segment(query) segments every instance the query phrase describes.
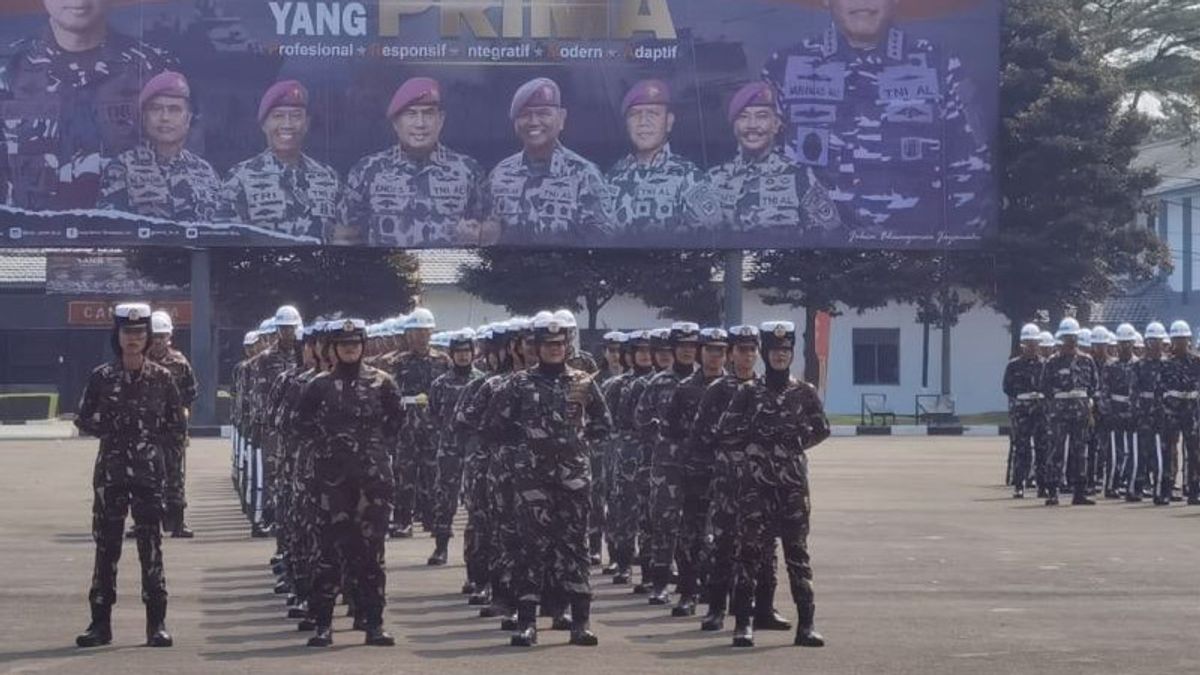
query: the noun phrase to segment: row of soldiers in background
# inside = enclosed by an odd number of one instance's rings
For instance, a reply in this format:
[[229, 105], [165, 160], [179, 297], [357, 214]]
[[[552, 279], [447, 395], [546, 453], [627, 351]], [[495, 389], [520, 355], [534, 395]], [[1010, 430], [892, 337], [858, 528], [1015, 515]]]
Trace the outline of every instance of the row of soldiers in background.
[[[1107, 498], [1138, 502], [1149, 496], [1157, 506], [1186, 498], [1188, 505], [1200, 504], [1200, 360], [1192, 348], [1193, 333], [1186, 321], [1175, 321], [1168, 330], [1159, 321], [1148, 324], [1143, 335], [1127, 322], [1112, 332], [1103, 327], [1083, 329], [1074, 318], [1063, 319], [1055, 337], [1043, 332], [1033, 323], [1021, 328], [1021, 354], [1008, 363], [1002, 384], [1009, 401], [1012, 428], [1009, 479], [1015, 498], [1023, 498], [1025, 488], [1035, 483], [1047, 505], [1057, 505], [1059, 489], [1073, 491], [1073, 505], [1092, 505], [1089, 495], [1102, 494]], [[1176, 476], [1182, 472], [1182, 494], [1175, 493]]]
[[[384, 537], [410, 538], [416, 522], [435, 538], [429, 565], [445, 565], [456, 509], [465, 504], [464, 556], [467, 578], [462, 590], [483, 617], [498, 617], [518, 647], [536, 644], [538, 609], [580, 646], [599, 642], [590, 628], [590, 565], [600, 565], [606, 539], [614, 583], [629, 584], [637, 563], [650, 604], [667, 605], [673, 577], [679, 598], [671, 614], [692, 617], [701, 601], [710, 606], [702, 628], [721, 631], [732, 593], [736, 646], [753, 645], [753, 629], [791, 630], [791, 625], [774, 610], [776, 538], [781, 539], [799, 619], [794, 643], [818, 647], [807, 543], [809, 504], [806, 450], [827, 438], [830, 430], [814, 388], [790, 377], [795, 331], [788, 321], [723, 330], [679, 322], [668, 329], [607, 334], [601, 365], [579, 348], [576, 320], [567, 310], [434, 335], [433, 314], [418, 308], [412, 315], [361, 328], [362, 355], [343, 352], [342, 341], [360, 342], [357, 322], [317, 322], [296, 340], [287, 329], [272, 339], [249, 333], [246, 360], [237, 366], [235, 413], [241, 434], [267, 450], [269, 506], [257, 531], [275, 530], [279, 551], [271, 562], [301, 630], [315, 629], [314, 647], [331, 644], [332, 602], [339, 588], [369, 644], [391, 644], [381, 627]], [[300, 359], [273, 377], [269, 365], [284, 352]], [[298, 320], [286, 306], [275, 316], [276, 331]], [[348, 473], [344, 463], [365, 462], [369, 467]], [[761, 355], [767, 375], [754, 374]]]
[[115, 358], [93, 370], [83, 392], [75, 422], [80, 431], [101, 440], [93, 475], [92, 535], [97, 547], [90, 591], [91, 623], [75, 640], [79, 647], [95, 647], [112, 642], [111, 613], [116, 600], [116, 584], [125, 520], [131, 513], [141, 570], [142, 597], [146, 611], [146, 640], [150, 647], [170, 647], [174, 642], [165, 625], [167, 594], [160, 538], [164, 528], [175, 537], [191, 538], [192, 534], [185, 522], [185, 474], [189, 408], [196, 396], [196, 382], [186, 357], [171, 347], [172, 324], [169, 315], [139, 303], [122, 303], [115, 307], [111, 345]]

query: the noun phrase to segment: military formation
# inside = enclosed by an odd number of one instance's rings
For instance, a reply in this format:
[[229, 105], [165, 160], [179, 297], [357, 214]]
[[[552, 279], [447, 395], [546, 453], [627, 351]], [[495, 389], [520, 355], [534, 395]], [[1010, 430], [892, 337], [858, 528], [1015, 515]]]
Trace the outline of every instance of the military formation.
[[834, 244], [897, 233], [932, 236], [948, 229], [975, 235], [993, 219], [989, 136], [961, 59], [925, 39], [913, 38], [896, 24], [897, 0], [829, 0], [829, 29], [769, 57], [758, 79], [731, 84], [719, 104], [737, 147], [731, 157], [704, 157], [708, 170], [671, 149], [677, 101], [667, 80], [648, 78], [628, 85], [619, 108], [630, 151], [607, 172], [563, 143], [571, 105], [554, 79], [538, 76], [516, 88], [506, 112], [519, 150], [487, 171], [476, 159], [447, 145], [447, 107], [454, 104], [439, 81], [425, 76], [407, 77], [382, 109], [395, 140], [353, 163], [346, 175], [311, 154], [318, 109], [305, 83], [292, 78], [271, 84], [260, 97], [251, 137], [261, 134], [263, 150], [219, 172], [195, 151], [199, 97], [169, 52], [124, 35], [109, 25], [105, 2], [47, 0], [48, 28], [43, 34], [20, 42], [0, 68], [0, 127], [5, 142], [0, 157], [0, 203], [31, 210], [90, 208], [139, 216], [149, 221], [235, 224], [293, 242], [404, 247], [504, 244], [678, 246], [682, 235], [720, 246]]
[[1007, 364], [1002, 387], [1008, 397], [1012, 428], [1008, 480], [1015, 498], [1023, 498], [1026, 489], [1036, 485], [1038, 495], [1049, 506], [1059, 504], [1059, 494], [1070, 492], [1072, 505], [1094, 505], [1093, 496], [1137, 502], [1147, 499], [1162, 507], [1183, 499], [1190, 505], [1200, 505], [1200, 358], [1193, 349], [1193, 332], [1187, 321], [1174, 321], [1168, 330], [1161, 322], [1150, 322], [1141, 334], [1128, 322], [1111, 331], [1104, 327], [1082, 328], [1075, 318], [1065, 318], [1054, 335], [1043, 331], [1035, 324], [1026, 324], [1020, 333], [1021, 353]]

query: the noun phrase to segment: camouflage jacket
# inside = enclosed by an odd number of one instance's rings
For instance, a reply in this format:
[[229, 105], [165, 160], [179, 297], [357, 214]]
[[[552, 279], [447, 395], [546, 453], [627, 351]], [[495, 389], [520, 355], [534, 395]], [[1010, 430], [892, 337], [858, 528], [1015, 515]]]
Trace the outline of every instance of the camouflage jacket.
[[367, 366], [354, 369], [337, 369], [314, 376], [304, 388], [294, 417], [298, 433], [312, 440], [311, 451], [319, 467], [323, 465], [331, 470], [362, 476], [369, 480], [393, 484], [390, 453], [404, 415], [400, 402], [399, 392], [393, 379], [383, 371]]
[[566, 362], [569, 367], [583, 371], [588, 374], [594, 374], [598, 372], [598, 368], [595, 359], [587, 351], [578, 350], [568, 356]]
[[189, 408], [197, 398], [197, 385], [193, 369], [183, 353], [173, 348], [169, 348], [161, 359], [155, 359], [151, 357], [151, 360], [166, 368], [170, 372], [175, 383], [180, 397], [181, 403], [185, 408]]
[[[1036, 407], [1043, 399], [1041, 395], [1040, 382], [1041, 372], [1045, 362], [1039, 357], [1027, 358], [1023, 356], [1018, 356], [1010, 360], [1006, 366], [1004, 374], [1002, 387], [1005, 394], [1009, 399], [1010, 406]], [[1036, 393], [1037, 397], [1029, 396]]]
[[1194, 415], [1198, 404], [1198, 400], [1187, 396], [1196, 396], [1200, 389], [1200, 356], [1190, 352], [1182, 356], [1168, 355], [1164, 360], [1161, 372], [1161, 379], [1160, 383], [1165, 411], [1171, 415]]
[[666, 433], [667, 418], [675, 396], [682, 380], [695, 372], [683, 373], [673, 367], [657, 373], [649, 379], [636, 405], [634, 413], [634, 424], [642, 441], [651, 447], [651, 461], [653, 465], [678, 465], [683, 461], [681, 445], [677, 438], [668, 437]]
[[396, 355], [382, 364], [395, 380], [400, 390], [405, 408], [410, 412], [407, 423], [416, 424], [427, 430], [431, 428], [428, 403], [431, 387], [434, 380], [450, 369], [450, 360], [443, 354], [431, 352], [423, 354], [409, 351]]
[[92, 371], [81, 398], [75, 423], [78, 430], [101, 439], [94, 477], [97, 482], [130, 482], [141, 485], [160, 486], [165, 477], [164, 446], [187, 433], [184, 409], [171, 374], [167, 369], [147, 360], [138, 374], [130, 373], [119, 360], [103, 364]]
[[445, 246], [456, 244], [459, 225], [465, 220], [478, 220], [482, 217], [484, 172], [477, 160], [439, 145], [426, 161], [408, 156], [398, 145], [360, 160], [350, 171], [342, 205], [342, 222], [355, 232], [356, 243], [397, 247]]
[[988, 133], [978, 113], [975, 90], [965, 78], [960, 58], [945, 55], [929, 40], [912, 38], [896, 27], [889, 30], [886, 42], [871, 50], [853, 49], [832, 25], [823, 34], [769, 57], [762, 74], [776, 88], [786, 123], [786, 147], [790, 159], [812, 169], [840, 207], [843, 221], [852, 228], [928, 232], [944, 228], [965, 232], [977, 232], [990, 221], [995, 199], [989, 196], [991, 167]]
[[137, 144], [141, 133], [137, 102], [143, 84], [154, 75], [175, 66], [174, 59], [161, 50], [111, 30], [100, 47], [78, 53], [60, 49], [48, 27], [38, 36], [22, 41], [0, 67], [0, 193], [0, 202], [32, 210], [94, 208], [99, 193], [100, 177], [107, 161]]
[[826, 189], [812, 177], [809, 171], [791, 162], [778, 151], [773, 151], [760, 159], [749, 159], [739, 152], [735, 158], [710, 170], [707, 175], [721, 209], [723, 226], [733, 236], [749, 233], [759, 236], [770, 233], [773, 242], [784, 243], [797, 240], [811, 232], [829, 232], [841, 227], [840, 216]]
[[1094, 399], [1099, 389], [1099, 376], [1094, 361], [1087, 355], [1077, 353], [1072, 355], [1064, 354], [1057, 354], [1046, 361], [1043, 367], [1039, 387], [1050, 403], [1050, 410], [1055, 414], [1086, 415], [1090, 410], [1089, 399]]
[[468, 369], [466, 373], [461, 373], [452, 367], [437, 378], [430, 384], [428, 409], [430, 418], [434, 428], [438, 433], [452, 432], [458, 402], [463, 394], [472, 383], [483, 378], [483, 374], [473, 368]]
[[485, 206], [488, 218], [501, 226], [501, 242], [507, 244], [541, 244], [594, 241], [607, 237], [612, 232], [612, 217], [607, 188], [600, 170], [592, 163], [559, 144], [548, 163], [536, 162], [527, 158], [523, 151], [501, 161], [492, 171], [485, 185]]
[[721, 418], [741, 385], [752, 380], [741, 380], [731, 374], [724, 374], [707, 385], [700, 397], [692, 428], [688, 437], [686, 466], [691, 470], [702, 472], [710, 471], [719, 453], [726, 449], [719, 443], [718, 427]]
[[251, 398], [254, 408], [252, 419], [254, 424], [269, 426], [271, 422], [269, 418], [270, 408], [270, 396], [271, 390], [280, 374], [296, 365], [297, 361], [295, 350], [283, 350], [276, 344], [258, 355], [254, 360], [251, 372]]
[[310, 237], [324, 240], [339, 225], [338, 208], [342, 187], [340, 178], [335, 170], [305, 155], [293, 166], [285, 165], [269, 149], [252, 158], [241, 162], [231, 169], [221, 188], [219, 199], [220, 206], [216, 220], [249, 225], [295, 237]]
[[153, 148], [146, 142], [119, 155], [104, 169], [97, 208], [114, 210], [150, 217], [186, 222], [213, 222], [217, 209], [217, 197], [221, 182], [217, 173], [207, 161], [185, 149], [176, 157], [164, 162], [159, 160]]
[[1100, 370], [1100, 388], [1102, 393], [1098, 406], [1102, 415], [1115, 418], [1126, 423], [1132, 414], [1136, 399], [1134, 370], [1137, 363], [1136, 357], [1132, 357], [1127, 361], [1115, 359], [1105, 364]]
[[664, 436], [679, 446], [679, 462], [694, 473], [705, 473], [710, 469], [711, 457], [705, 462], [695, 452], [692, 439], [695, 428], [701, 423], [696, 417], [706, 391], [711, 383], [723, 376], [707, 377], [700, 368], [679, 382], [664, 418]]
[[721, 216], [719, 205], [703, 171], [689, 160], [672, 152], [670, 146], [666, 144], [649, 163], [642, 163], [632, 153], [616, 163], [606, 176], [615, 228], [618, 233], [634, 235], [642, 242], [644, 237], [658, 235], [673, 236], [715, 229]]
[[1165, 362], [1163, 358], [1153, 358], [1147, 354], [1134, 364], [1132, 370], [1133, 388], [1136, 398], [1135, 408], [1139, 422], [1157, 421], [1158, 416], [1162, 413], [1162, 374]]
[[717, 432], [720, 443], [739, 446], [746, 457], [742, 473], [761, 485], [807, 487], [807, 473], [805, 451], [819, 444], [829, 437], [831, 429], [816, 389], [810, 384], [793, 378], [781, 389], [770, 388], [763, 377], [741, 384], [718, 424]]

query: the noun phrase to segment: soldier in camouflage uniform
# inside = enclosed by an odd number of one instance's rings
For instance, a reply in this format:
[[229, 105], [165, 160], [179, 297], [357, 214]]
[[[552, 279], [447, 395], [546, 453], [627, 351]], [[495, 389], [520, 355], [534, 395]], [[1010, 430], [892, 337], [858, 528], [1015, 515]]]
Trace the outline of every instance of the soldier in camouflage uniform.
[[1166, 426], [1166, 445], [1171, 449], [1163, 467], [1156, 504], [1167, 505], [1172, 500], [1177, 466], [1182, 468], [1183, 491], [1189, 505], [1200, 505], [1197, 481], [1200, 471], [1200, 382], [1200, 357], [1192, 351], [1191, 342], [1193, 335], [1189, 325], [1184, 321], [1174, 321], [1170, 327], [1171, 350], [1163, 366], [1161, 377]]
[[175, 65], [175, 59], [160, 49], [117, 32], [108, 26], [105, 2], [94, 0], [80, 3], [46, 2], [49, 18], [48, 27], [37, 36], [16, 43], [13, 53], [0, 60], [0, 173], [0, 203], [33, 210], [91, 208], [96, 205], [104, 162], [137, 145], [141, 129], [137, 123], [137, 100], [143, 84], [154, 75]]
[[1003, 379], [1003, 390], [1008, 399], [1012, 431], [1012, 474], [1013, 498], [1023, 499], [1025, 486], [1031, 470], [1035, 443], [1040, 438], [1041, 428], [1045, 423], [1044, 397], [1040, 388], [1041, 374], [1044, 362], [1037, 352], [1037, 346], [1040, 340], [1040, 331], [1035, 324], [1026, 324], [1021, 331], [1021, 353], [1007, 364]]
[[1132, 367], [1133, 388], [1136, 396], [1134, 407], [1136, 421], [1133, 451], [1125, 468], [1126, 501], [1139, 503], [1146, 494], [1158, 499], [1158, 485], [1164, 472], [1165, 454], [1168, 449], [1165, 434], [1165, 412], [1163, 408], [1162, 373], [1165, 365], [1163, 345], [1167, 335], [1165, 327], [1159, 322], [1151, 322], [1146, 328], [1144, 339], [1145, 352]]
[[407, 81], [396, 90], [386, 113], [397, 135], [398, 143], [389, 149], [362, 159], [350, 170], [343, 206], [347, 238], [332, 243], [363, 243], [396, 247], [444, 246], [460, 243], [459, 231], [472, 229], [468, 221], [477, 222], [482, 216], [482, 190], [484, 171], [475, 159], [441, 145], [440, 138], [445, 121], [441, 88], [438, 81], [418, 76]]
[[[280, 375], [295, 366], [299, 361], [299, 345], [296, 339], [297, 333], [303, 326], [299, 312], [293, 306], [282, 306], [277, 311], [273, 320], [277, 339], [273, 345], [265, 350], [255, 359], [252, 373], [253, 381], [254, 421], [259, 430], [263, 455], [264, 513], [262, 531], [266, 532], [274, 524], [275, 497], [278, 490], [277, 481], [280, 477], [278, 469], [281, 463], [280, 437], [269, 416], [270, 406], [270, 392]], [[282, 587], [276, 592], [285, 592]]]
[[643, 465], [643, 450], [636, 430], [634, 416], [638, 396], [644, 387], [644, 382], [655, 373], [649, 331], [635, 331], [630, 333], [628, 345], [630, 369], [612, 381], [606, 402], [612, 406], [615, 423], [619, 435], [611, 465], [611, 488], [609, 496], [611, 511], [609, 521], [614, 559], [616, 566], [612, 584], [623, 585], [631, 582], [633, 564], [639, 557], [639, 546], [646, 546], [647, 542], [639, 540], [639, 529], [642, 524], [640, 508], [642, 503], [639, 480]]
[[701, 169], [687, 159], [672, 152], [668, 139], [676, 119], [671, 110], [670, 88], [661, 80], [645, 80], [633, 85], [621, 103], [626, 127], [634, 151], [616, 163], [607, 175], [616, 231], [630, 235], [641, 245], [655, 241], [677, 245], [681, 237], [712, 229], [719, 223], [719, 207]]
[[898, 0], [828, 0], [834, 23], [819, 35], [769, 57], [762, 74], [774, 87], [783, 106], [784, 119], [789, 121], [785, 136], [788, 156], [800, 166], [811, 168], [821, 182], [828, 186], [845, 222], [853, 230], [873, 232], [897, 231], [907, 233], [977, 233], [991, 221], [995, 200], [990, 193], [991, 160], [987, 132], [978, 114], [972, 83], [965, 79], [961, 59], [944, 53], [928, 39], [914, 39], [893, 23]]
[[466, 329], [451, 334], [449, 341], [450, 370], [436, 378], [430, 386], [429, 399], [429, 415], [437, 438], [437, 468], [434, 512], [432, 531], [436, 541], [435, 551], [428, 561], [429, 565], [443, 565], [447, 563], [448, 543], [452, 535], [453, 520], [462, 494], [465, 458], [472, 452], [470, 446], [472, 435], [459, 432], [453, 428], [453, 418], [458, 398], [471, 382], [484, 376], [472, 366], [475, 356], [473, 331]]
[[[184, 434], [164, 442], [164, 453], [166, 473], [164, 491], [166, 509], [162, 528], [174, 538], [191, 538], [195, 535], [185, 522], [185, 512], [187, 504], [185, 487], [186, 477], [186, 455], [189, 439], [185, 424]], [[173, 325], [167, 312], [155, 311], [151, 318], [151, 340], [148, 356], [150, 360], [166, 368], [171, 373], [184, 409], [185, 421], [190, 415], [190, 408], [197, 396], [197, 385], [192, 367], [185, 356], [171, 345]]]
[[763, 82], [746, 84], [731, 99], [727, 115], [738, 144], [738, 154], [731, 160], [710, 170], [707, 175], [721, 208], [722, 238], [734, 243], [752, 240], [759, 245], [768, 242], [784, 245], [813, 240], [819, 241], [840, 229], [841, 220], [827, 190], [813, 178], [811, 172], [791, 162], [775, 145], [782, 123], [773, 90]]
[[592, 646], [599, 642], [590, 629], [590, 593], [587, 530], [591, 483], [590, 459], [585, 440], [599, 441], [611, 431], [611, 420], [602, 395], [592, 376], [566, 366], [568, 334], [555, 318], [536, 320], [533, 329], [539, 355], [538, 366], [515, 374], [497, 397], [485, 433], [492, 438], [513, 443], [516, 448], [514, 466], [516, 523], [522, 547], [517, 556], [514, 582], [519, 621], [511, 642], [515, 646], [531, 646], [537, 642], [536, 618], [544, 583], [570, 600], [572, 618], [570, 644]]
[[[589, 520], [589, 543], [590, 561], [592, 565], [602, 565], [602, 550], [607, 532], [608, 498], [610, 487], [609, 469], [612, 455], [616, 447], [616, 435], [611, 435], [603, 441], [594, 445], [592, 449], [592, 499], [591, 516]], [[616, 331], [610, 331], [603, 336], [605, 353], [604, 358], [597, 371], [595, 379], [608, 403], [611, 389], [607, 384], [623, 370], [621, 351], [622, 345], [629, 340], [626, 334]]]
[[422, 523], [426, 531], [432, 529], [437, 473], [437, 446], [428, 406], [430, 386], [434, 380], [449, 369], [450, 364], [445, 355], [431, 352], [429, 341], [436, 324], [432, 313], [426, 308], [416, 308], [410, 316], [406, 333], [409, 350], [385, 360], [379, 365], [391, 374], [400, 388], [407, 413], [393, 460], [396, 492], [391, 530], [392, 537], [411, 537], [414, 518]]
[[623, 373], [625, 369], [622, 354], [622, 347], [628, 340], [628, 335], [619, 331], [611, 331], [604, 334], [603, 339], [604, 352], [602, 361], [599, 365], [598, 381], [602, 386], [611, 379], [617, 377]]
[[299, 432], [314, 439], [312, 446], [314, 481], [318, 496], [319, 559], [315, 569], [310, 605], [316, 624], [316, 632], [307, 645], [326, 648], [332, 644], [332, 611], [341, 580], [341, 565], [352, 579], [368, 645], [391, 646], [396, 642], [381, 626], [386, 595], [385, 548], [393, 488], [389, 451], [404, 416], [398, 388], [388, 373], [360, 363], [365, 341], [365, 322], [352, 319], [337, 322], [328, 338], [336, 365], [332, 371], [315, 376], [304, 389], [295, 417]]
[[116, 584], [125, 516], [132, 511], [142, 575], [142, 598], [146, 608], [146, 637], [148, 646], [169, 647], [174, 643], [165, 626], [167, 599], [161, 545], [161, 528], [165, 475], [164, 444], [187, 433], [184, 408], [170, 371], [145, 358], [150, 340], [149, 329], [150, 307], [143, 304], [120, 304], [114, 311], [115, 325], [110, 339], [115, 359], [96, 368], [90, 376], [81, 399], [75, 423], [80, 431], [101, 439], [93, 474], [94, 489], [92, 534], [96, 544], [95, 566], [89, 596], [92, 623], [75, 641], [79, 647], [94, 647], [112, 642], [111, 609], [116, 600]]
[[217, 220], [253, 226], [286, 236], [315, 238], [323, 241], [335, 237], [339, 219], [338, 209], [342, 188], [341, 180], [335, 170], [303, 153], [303, 145], [309, 130], [308, 92], [300, 82], [290, 80], [276, 83], [267, 90], [260, 102], [258, 120], [268, 144], [268, 150], [233, 166], [220, 190], [220, 209]]
[[1114, 335], [1117, 348], [1117, 357], [1105, 365], [1100, 374], [1101, 382], [1103, 414], [1109, 427], [1109, 436], [1103, 440], [1107, 452], [1106, 470], [1103, 476], [1105, 498], [1117, 498], [1121, 489], [1126, 465], [1130, 462], [1135, 446], [1136, 427], [1134, 414], [1136, 399], [1134, 370], [1138, 360], [1132, 355], [1136, 332], [1131, 324], [1121, 324]]
[[699, 337], [699, 325], [688, 322], [677, 322], [670, 327], [669, 340], [673, 354], [672, 365], [653, 376], [649, 381], [635, 411], [635, 424], [651, 446], [650, 490], [648, 506], [649, 521], [653, 526], [647, 541], [650, 562], [648, 578], [651, 585], [649, 604], [664, 605], [671, 601], [667, 588], [670, 581], [672, 565], [675, 560], [681, 525], [683, 494], [683, 443], [687, 438], [678, 434], [682, 426], [677, 420], [673, 429], [669, 418], [680, 383], [694, 374]]
[[191, 128], [192, 115], [189, 84], [183, 75], [168, 70], [153, 77], [142, 90], [139, 100], [140, 117], [146, 140], [137, 146], [118, 155], [104, 170], [98, 207], [180, 222], [211, 222], [215, 216], [220, 179], [210, 164], [184, 147]]
[[484, 202], [489, 222], [486, 229], [498, 231], [499, 242], [507, 244], [544, 245], [600, 241], [611, 233], [612, 223], [608, 193], [602, 174], [594, 164], [563, 146], [559, 140], [567, 118], [558, 84], [546, 78], [537, 78], [519, 87], [513, 99], [509, 114], [517, 135], [523, 143], [523, 150], [503, 160], [493, 169], [486, 182]]
[[733, 643], [736, 648], [754, 646], [751, 618], [762, 611], [756, 587], [765, 558], [775, 559], [775, 536], [781, 540], [792, 596], [799, 614], [794, 642], [796, 646], [823, 647], [823, 637], [814, 630], [814, 605], [811, 568], [807, 543], [811, 510], [806, 451], [826, 440], [831, 430], [815, 387], [791, 377], [790, 370], [794, 358], [795, 328], [791, 322], [777, 321], [761, 324], [765, 376], [740, 386], [718, 424], [718, 436], [732, 453], [742, 455], [742, 468], [737, 473], [737, 531], [735, 551], [733, 609], [736, 621]]
[[1060, 476], [1063, 470], [1063, 453], [1057, 452], [1060, 447], [1067, 452], [1068, 482], [1074, 492], [1072, 503], [1076, 505], [1095, 505], [1086, 495], [1086, 445], [1091, 425], [1092, 402], [1100, 385], [1098, 375], [1093, 359], [1077, 351], [1077, 338], [1080, 331], [1078, 323], [1074, 318], [1067, 318], [1061, 323], [1059, 331], [1063, 344], [1059, 352], [1045, 363], [1040, 381], [1040, 388], [1049, 402], [1049, 423], [1051, 431], [1050, 451], [1047, 455], [1044, 472], [1038, 482], [1046, 487], [1046, 506], [1057, 505]]

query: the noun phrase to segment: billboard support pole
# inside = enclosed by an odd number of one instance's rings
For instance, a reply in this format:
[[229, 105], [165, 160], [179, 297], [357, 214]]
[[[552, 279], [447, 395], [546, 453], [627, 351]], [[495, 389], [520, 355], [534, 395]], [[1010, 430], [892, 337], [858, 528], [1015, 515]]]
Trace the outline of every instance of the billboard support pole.
[[191, 427], [216, 427], [217, 364], [213, 338], [211, 283], [211, 253], [206, 249], [195, 249], [191, 253], [190, 290], [192, 306], [192, 323], [190, 333], [190, 343], [192, 363], [197, 381], [198, 393], [192, 412]]
[[724, 321], [727, 327], [743, 323], [742, 288], [742, 275], [744, 256], [743, 250], [731, 250], [726, 252], [724, 262], [723, 284], [724, 288]]

